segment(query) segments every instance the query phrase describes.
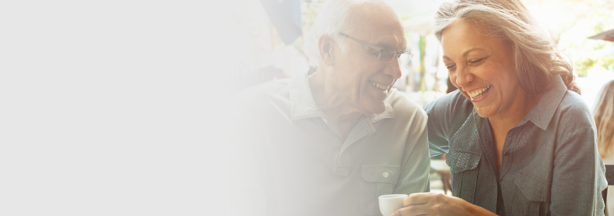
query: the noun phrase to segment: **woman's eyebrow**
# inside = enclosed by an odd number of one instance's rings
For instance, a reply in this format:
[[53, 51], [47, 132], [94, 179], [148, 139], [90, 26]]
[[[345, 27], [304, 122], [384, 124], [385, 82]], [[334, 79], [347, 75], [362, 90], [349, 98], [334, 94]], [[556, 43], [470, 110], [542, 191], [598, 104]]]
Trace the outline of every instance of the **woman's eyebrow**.
[[[466, 51], [461, 55], [464, 57], [465, 57], [470, 53], [474, 51], [481, 51], [479, 50], [485, 51], [485, 49], [479, 48], [473, 48], [471, 49], [470, 49]], [[448, 56], [444, 55], [442, 57], [447, 60], [452, 61]]]
[[470, 49], [466, 51], [463, 53], [463, 57], [465, 57], [471, 52], [481, 50], [485, 50], [481, 48], [473, 48], [471, 49]]

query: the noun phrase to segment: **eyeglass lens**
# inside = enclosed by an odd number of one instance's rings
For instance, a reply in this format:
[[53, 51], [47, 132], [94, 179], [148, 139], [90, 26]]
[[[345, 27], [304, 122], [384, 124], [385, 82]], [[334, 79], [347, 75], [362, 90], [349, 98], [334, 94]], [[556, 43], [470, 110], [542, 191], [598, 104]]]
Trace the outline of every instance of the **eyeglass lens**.
[[380, 53], [379, 60], [383, 61], [384, 62], [388, 62], [392, 61], [394, 57], [395, 57], [397, 53], [393, 51], [387, 50], [382, 50]]

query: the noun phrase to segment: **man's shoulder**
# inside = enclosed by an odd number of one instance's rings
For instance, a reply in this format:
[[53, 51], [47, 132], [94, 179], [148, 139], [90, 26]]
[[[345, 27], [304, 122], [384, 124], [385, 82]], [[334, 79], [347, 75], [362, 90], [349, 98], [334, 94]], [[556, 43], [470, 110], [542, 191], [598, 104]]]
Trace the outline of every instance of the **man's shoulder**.
[[264, 83], [249, 87], [237, 93], [235, 97], [235, 103], [246, 106], [251, 106], [261, 104], [275, 100], [279, 100], [288, 99], [289, 89], [289, 79], [285, 78]]
[[280, 79], [256, 85], [243, 90], [234, 96], [232, 109], [243, 117], [251, 119], [260, 119], [274, 116], [278, 116], [280, 112], [288, 114], [290, 105], [289, 92], [288, 79]]
[[414, 101], [410, 99], [402, 93], [398, 91], [393, 91], [389, 97], [388, 101], [392, 107], [395, 113], [395, 118], [407, 119], [416, 118], [426, 118], [427, 115], [419, 104]]

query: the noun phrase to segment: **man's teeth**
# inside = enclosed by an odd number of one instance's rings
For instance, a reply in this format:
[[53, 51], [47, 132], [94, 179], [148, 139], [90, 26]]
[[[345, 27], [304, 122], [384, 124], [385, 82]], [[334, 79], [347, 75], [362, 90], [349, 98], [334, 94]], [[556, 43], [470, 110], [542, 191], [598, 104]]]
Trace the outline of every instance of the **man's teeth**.
[[492, 86], [487, 86], [482, 88], [471, 92], [467, 92], [468, 95], [473, 99], [479, 98], [479, 97], [483, 96], [483, 94]]
[[390, 86], [379, 83], [373, 82], [370, 83], [377, 88], [384, 90], [386, 90], [390, 88]]

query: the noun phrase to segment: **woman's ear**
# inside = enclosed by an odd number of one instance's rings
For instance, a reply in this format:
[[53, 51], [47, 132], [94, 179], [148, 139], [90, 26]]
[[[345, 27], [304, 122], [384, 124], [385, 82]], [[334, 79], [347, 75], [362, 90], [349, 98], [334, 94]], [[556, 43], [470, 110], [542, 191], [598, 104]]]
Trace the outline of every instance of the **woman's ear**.
[[335, 42], [329, 36], [323, 35], [318, 38], [318, 46], [320, 57], [320, 59], [324, 64], [328, 66], [332, 66], [334, 64], [333, 49]]

